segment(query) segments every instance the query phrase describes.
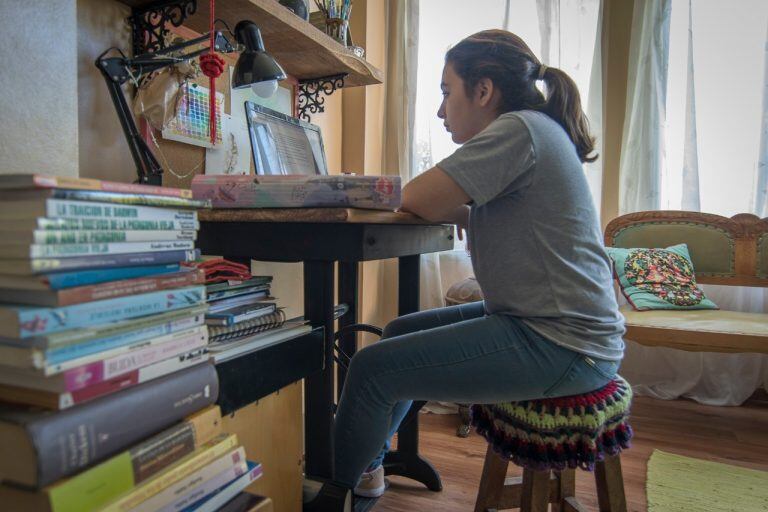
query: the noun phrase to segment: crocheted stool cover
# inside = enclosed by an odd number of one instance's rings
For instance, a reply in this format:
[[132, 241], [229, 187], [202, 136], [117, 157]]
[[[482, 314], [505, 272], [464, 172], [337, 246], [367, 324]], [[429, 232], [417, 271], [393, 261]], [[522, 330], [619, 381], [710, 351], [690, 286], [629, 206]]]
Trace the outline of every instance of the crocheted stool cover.
[[596, 461], [602, 461], [606, 455], [616, 455], [623, 449], [629, 448], [632, 431], [628, 421], [632, 393], [631, 386], [618, 375], [603, 388], [586, 394], [555, 398], [472, 406], [471, 421], [478, 433], [484, 436], [498, 454], [519, 466], [535, 470], [554, 470], [561, 471], [567, 468], [580, 468], [593, 472]]

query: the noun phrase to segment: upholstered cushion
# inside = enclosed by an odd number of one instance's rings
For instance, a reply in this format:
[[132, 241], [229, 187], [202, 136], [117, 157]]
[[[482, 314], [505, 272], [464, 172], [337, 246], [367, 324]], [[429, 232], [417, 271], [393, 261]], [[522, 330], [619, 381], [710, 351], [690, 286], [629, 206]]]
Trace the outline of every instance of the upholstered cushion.
[[468, 278], [453, 284], [446, 293], [445, 298], [446, 305], [456, 305], [483, 300], [482, 292], [478, 283], [474, 276]]
[[614, 270], [622, 291], [630, 304], [637, 310], [662, 309], [717, 309], [716, 305], [704, 296], [703, 291], [697, 286], [693, 266], [685, 244], [679, 244], [665, 249], [645, 248], [628, 249], [611, 247], [606, 249], [614, 263]]
[[614, 234], [613, 246], [621, 248], [646, 247], [661, 248], [686, 242], [693, 263], [699, 275], [717, 275], [726, 276], [735, 274], [735, 244], [732, 235], [718, 227], [698, 222], [671, 222], [649, 221], [628, 226]]
[[480, 434], [484, 436], [498, 454], [520, 466], [536, 470], [574, 468], [578, 467], [592, 471], [597, 461], [603, 460], [606, 455], [614, 455], [629, 447], [632, 432], [628, 419], [632, 396], [631, 386], [618, 375], [603, 388], [586, 394], [556, 398], [481, 405], [473, 405], [471, 411], [472, 424]]

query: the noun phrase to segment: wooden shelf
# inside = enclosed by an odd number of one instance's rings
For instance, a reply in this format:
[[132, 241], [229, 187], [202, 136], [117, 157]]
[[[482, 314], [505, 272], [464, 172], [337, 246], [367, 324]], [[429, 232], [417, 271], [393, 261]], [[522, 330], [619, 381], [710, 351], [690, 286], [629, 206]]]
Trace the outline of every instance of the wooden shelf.
[[[216, 17], [224, 20], [233, 30], [238, 21], [246, 19], [255, 22], [261, 30], [267, 52], [275, 58], [288, 74], [299, 80], [319, 78], [347, 73], [344, 84], [346, 88], [383, 83], [383, 72], [362, 59], [352, 54], [349, 50], [315, 27], [297, 16], [274, 0], [217, 0], [216, 5]], [[204, 0], [198, 0], [196, 13], [185, 21], [184, 26], [200, 33], [208, 31], [209, 15], [209, 3]], [[158, 0], [121, 0], [124, 4], [134, 7], [147, 7]]]

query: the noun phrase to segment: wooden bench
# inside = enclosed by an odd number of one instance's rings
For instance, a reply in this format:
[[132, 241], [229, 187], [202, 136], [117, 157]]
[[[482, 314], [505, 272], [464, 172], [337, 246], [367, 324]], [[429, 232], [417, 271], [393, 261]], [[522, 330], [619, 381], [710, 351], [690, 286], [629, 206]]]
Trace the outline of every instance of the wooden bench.
[[[609, 247], [634, 248], [663, 248], [685, 242], [688, 247], [698, 283], [735, 286], [768, 287], [768, 220], [749, 214], [739, 214], [731, 218], [697, 212], [675, 211], [652, 211], [624, 215], [611, 221], [605, 229], [605, 244]], [[768, 353], [768, 314], [717, 310], [634, 311], [628, 305], [621, 309], [625, 317], [627, 330], [626, 338], [647, 346], [662, 346], [691, 351], [706, 352]]]

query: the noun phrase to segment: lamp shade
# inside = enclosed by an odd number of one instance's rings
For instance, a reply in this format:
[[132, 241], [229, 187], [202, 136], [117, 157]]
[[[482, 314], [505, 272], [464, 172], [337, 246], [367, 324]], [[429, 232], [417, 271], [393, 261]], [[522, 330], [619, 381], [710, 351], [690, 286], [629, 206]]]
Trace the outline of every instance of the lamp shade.
[[265, 50], [260, 31], [254, 22], [245, 20], [238, 23], [235, 29], [235, 37], [237, 42], [245, 46], [245, 50], [240, 55], [235, 66], [232, 81], [232, 89], [238, 89], [248, 87], [255, 83], [272, 80], [282, 80], [286, 78], [286, 74], [282, 68]]

